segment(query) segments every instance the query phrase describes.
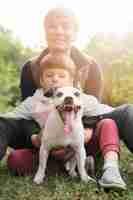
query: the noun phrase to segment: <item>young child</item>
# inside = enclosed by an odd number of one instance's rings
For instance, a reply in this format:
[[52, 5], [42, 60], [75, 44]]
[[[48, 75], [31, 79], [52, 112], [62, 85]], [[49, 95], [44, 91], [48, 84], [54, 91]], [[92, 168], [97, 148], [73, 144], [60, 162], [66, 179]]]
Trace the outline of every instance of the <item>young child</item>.
[[[71, 86], [75, 85], [75, 76], [77, 76], [75, 66], [71, 59], [65, 55], [55, 56], [49, 54], [41, 61], [40, 66], [40, 81], [42, 88], [37, 90], [33, 96], [28, 98], [17, 108], [12, 112], [5, 115], [15, 120], [18, 119], [22, 119], [26, 121], [33, 119], [38, 123], [41, 128], [44, 123], [40, 123], [48, 118], [48, 114], [52, 109], [52, 99], [48, 90], [52, 88], [55, 88], [67, 86]], [[85, 139], [87, 155], [91, 153], [91, 145], [93, 149], [98, 146], [103, 156], [104, 163], [103, 170], [103, 174], [99, 182], [101, 186], [106, 187], [114, 187], [124, 189], [126, 189], [126, 185], [122, 179], [121, 175], [120, 175], [118, 162], [119, 158], [119, 142], [118, 131], [114, 121], [110, 119], [101, 120], [96, 126], [95, 134], [90, 134], [89, 130], [85, 131]], [[26, 149], [24, 150], [17, 150], [9, 155], [8, 164], [11, 170], [17, 170], [18, 172], [23, 171], [23, 175], [27, 169], [29, 170], [29, 166], [27, 166], [27, 162], [30, 162], [30, 171], [33, 167], [33, 163], [34, 151], [30, 151]], [[104, 105], [103, 104], [101, 110], [97, 109], [97, 100], [92, 96], [87, 95], [83, 94], [83, 99], [85, 107], [84, 114], [89, 116], [94, 114], [95, 115], [103, 113], [107, 113], [113, 110], [111, 107]], [[36, 140], [36, 136], [31, 136], [33, 142], [35, 137]], [[56, 151], [52, 154], [56, 155]], [[40, 113], [40, 107], [42, 108]], [[95, 154], [95, 151], [92, 152]]]

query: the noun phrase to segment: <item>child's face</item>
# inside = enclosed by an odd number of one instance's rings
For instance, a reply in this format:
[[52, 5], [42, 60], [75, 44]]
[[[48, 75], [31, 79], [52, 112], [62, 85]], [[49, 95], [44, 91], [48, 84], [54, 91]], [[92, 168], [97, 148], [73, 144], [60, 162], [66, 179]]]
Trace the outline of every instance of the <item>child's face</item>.
[[45, 69], [42, 75], [41, 82], [41, 84], [42, 88], [47, 89], [52, 88], [56, 88], [68, 86], [73, 86], [73, 81], [72, 77], [68, 71], [64, 69], [61, 69], [58, 68], [54, 69]]

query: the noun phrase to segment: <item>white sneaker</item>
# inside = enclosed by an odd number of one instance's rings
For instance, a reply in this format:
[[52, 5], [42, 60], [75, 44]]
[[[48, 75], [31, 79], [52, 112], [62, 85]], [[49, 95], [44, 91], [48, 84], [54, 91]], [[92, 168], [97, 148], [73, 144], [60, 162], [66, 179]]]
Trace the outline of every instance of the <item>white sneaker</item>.
[[101, 187], [106, 188], [116, 188], [126, 190], [126, 184], [122, 178], [120, 174], [119, 169], [115, 167], [109, 167], [107, 168], [106, 168], [102, 176], [98, 182]]

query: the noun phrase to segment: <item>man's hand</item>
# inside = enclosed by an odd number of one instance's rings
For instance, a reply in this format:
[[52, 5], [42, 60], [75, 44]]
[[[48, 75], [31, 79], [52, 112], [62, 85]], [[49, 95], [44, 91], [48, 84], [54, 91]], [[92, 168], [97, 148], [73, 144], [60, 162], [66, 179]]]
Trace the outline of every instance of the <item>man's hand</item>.
[[89, 128], [87, 128], [84, 130], [85, 140], [85, 144], [89, 143], [90, 139], [91, 140], [93, 132], [93, 129]]

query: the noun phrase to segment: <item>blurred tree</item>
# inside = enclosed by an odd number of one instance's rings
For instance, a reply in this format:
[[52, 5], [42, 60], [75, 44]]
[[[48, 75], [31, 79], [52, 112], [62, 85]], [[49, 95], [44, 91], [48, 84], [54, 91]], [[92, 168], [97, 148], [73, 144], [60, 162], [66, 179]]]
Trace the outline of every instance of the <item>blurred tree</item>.
[[123, 103], [133, 103], [133, 32], [131, 32], [126, 34], [121, 37], [119, 37], [114, 34], [106, 34], [100, 33], [95, 35], [86, 46], [84, 50], [88, 55], [90, 55], [96, 59], [98, 63], [100, 63], [103, 68], [104, 73], [105, 85], [103, 101], [111, 105], [119, 105]]
[[4, 27], [0, 26], [0, 111], [6, 110], [6, 109], [16, 105], [17, 100], [18, 101], [20, 96], [19, 91], [20, 69], [21, 71], [20, 67], [27, 59], [33, 55], [33, 51], [30, 49], [23, 46], [20, 41], [14, 38], [11, 31], [8, 30], [3, 28]]

